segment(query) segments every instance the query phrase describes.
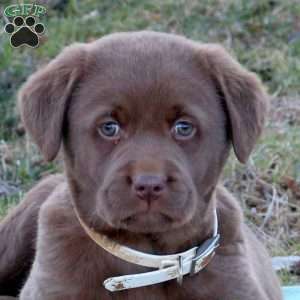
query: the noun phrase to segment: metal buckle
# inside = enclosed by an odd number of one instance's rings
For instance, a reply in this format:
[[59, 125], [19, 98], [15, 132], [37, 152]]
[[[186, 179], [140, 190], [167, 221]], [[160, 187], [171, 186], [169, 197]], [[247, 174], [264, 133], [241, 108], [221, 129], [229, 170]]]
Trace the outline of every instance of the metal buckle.
[[160, 268], [161, 269], [163, 269], [169, 267], [177, 267], [177, 274], [178, 274], [177, 278], [177, 282], [181, 285], [183, 280], [184, 273], [182, 272], [184, 271], [183, 269], [184, 257], [181, 255], [179, 255], [177, 259], [178, 260], [167, 260], [162, 262]]
[[180, 255], [178, 258], [178, 274], [177, 281], [179, 285], [182, 285], [183, 277], [184, 276], [183, 271], [183, 256]]
[[[213, 257], [215, 253], [215, 249], [219, 246], [219, 242], [220, 236], [218, 233], [216, 236], [209, 239], [205, 241], [202, 245], [197, 248], [196, 253], [192, 261], [190, 273], [190, 276], [194, 275], [202, 269], [210, 262]], [[203, 263], [200, 268], [196, 270], [197, 263], [200, 259]]]

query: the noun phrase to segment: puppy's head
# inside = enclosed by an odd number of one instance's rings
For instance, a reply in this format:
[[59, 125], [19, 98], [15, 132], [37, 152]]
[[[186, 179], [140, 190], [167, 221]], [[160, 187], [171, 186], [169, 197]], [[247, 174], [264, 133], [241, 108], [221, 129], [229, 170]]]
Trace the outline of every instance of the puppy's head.
[[31, 76], [19, 94], [22, 116], [26, 127], [48, 161], [53, 159], [63, 144], [67, 172], [75, 204], [86, 221], [100, 230], [104, 228], [124, 229], [133, 232], [154, 233], [165, 232], [189, 223], [195, 218], [201, 220], [207, 212], [211, 197], [232, 144], [237, 158], [242, 162], [246, 161], [262, 129], [267, 107], [267, 97], [255, 75], [245, 70], [220, 46], [209, 44], [199, 44], [177, 36], [150, 32], [113, 34], [90, 44], [78, 44], [67, 48], [47, 66]]

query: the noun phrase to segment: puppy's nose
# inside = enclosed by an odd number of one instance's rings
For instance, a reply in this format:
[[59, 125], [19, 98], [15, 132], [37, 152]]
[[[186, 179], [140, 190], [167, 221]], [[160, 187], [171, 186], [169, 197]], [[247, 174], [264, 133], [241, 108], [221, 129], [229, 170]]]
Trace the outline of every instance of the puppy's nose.
[[166, 180], [164, 176], [160, 175], [137, 175], [133, 180], [133, 187], [134, 191], [136, 194], [140, 199], [149, 201], [154, 200], [160, 197], [164, 191], [166, 187]]

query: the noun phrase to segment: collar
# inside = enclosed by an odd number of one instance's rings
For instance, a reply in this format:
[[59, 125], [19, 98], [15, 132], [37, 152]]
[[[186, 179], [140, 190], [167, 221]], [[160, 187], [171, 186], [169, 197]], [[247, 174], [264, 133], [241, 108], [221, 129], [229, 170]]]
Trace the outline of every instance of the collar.
[[214, 210], [214, 227], [212, 237], [203, 242], [201, 245], [194, 247], [184, 252], [168, 255], [155, 255], [142, 252], [133, 249], [119, 244], [106, 236], [97, 232], [83, 221], [79, 215], [77, 210], [75, 210], [76, 215], [81, 225], [87, 234], [94, 242], [113, 255], [128, 262], [138, 265], [158, 269], [150, 272], [113, 277], [106, 279], [103, 283], [104, 287], [111, 292], [146, 286], [164, 282], [174, 279], [177, 279], [178, 283], [182, 284], [183, 276], [188, 274], [193, 275], [206, 267], [215, 255], [215, 249], [219, 246], [218, 221], [216, 210]]

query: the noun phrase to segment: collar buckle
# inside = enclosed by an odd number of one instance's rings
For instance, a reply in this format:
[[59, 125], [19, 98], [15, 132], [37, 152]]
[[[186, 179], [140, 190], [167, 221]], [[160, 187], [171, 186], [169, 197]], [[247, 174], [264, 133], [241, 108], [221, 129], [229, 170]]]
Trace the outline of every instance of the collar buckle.
[[194, 275], [207, 266], [214, 256], [215, 254], [215, 249], [217, 249], [219, 245], [220, 236], [218, 233], [217, 235], [205, 241], [202, 245], [197, 248], [196, 253], [192, 261], [190, 273], [191, 276]]

